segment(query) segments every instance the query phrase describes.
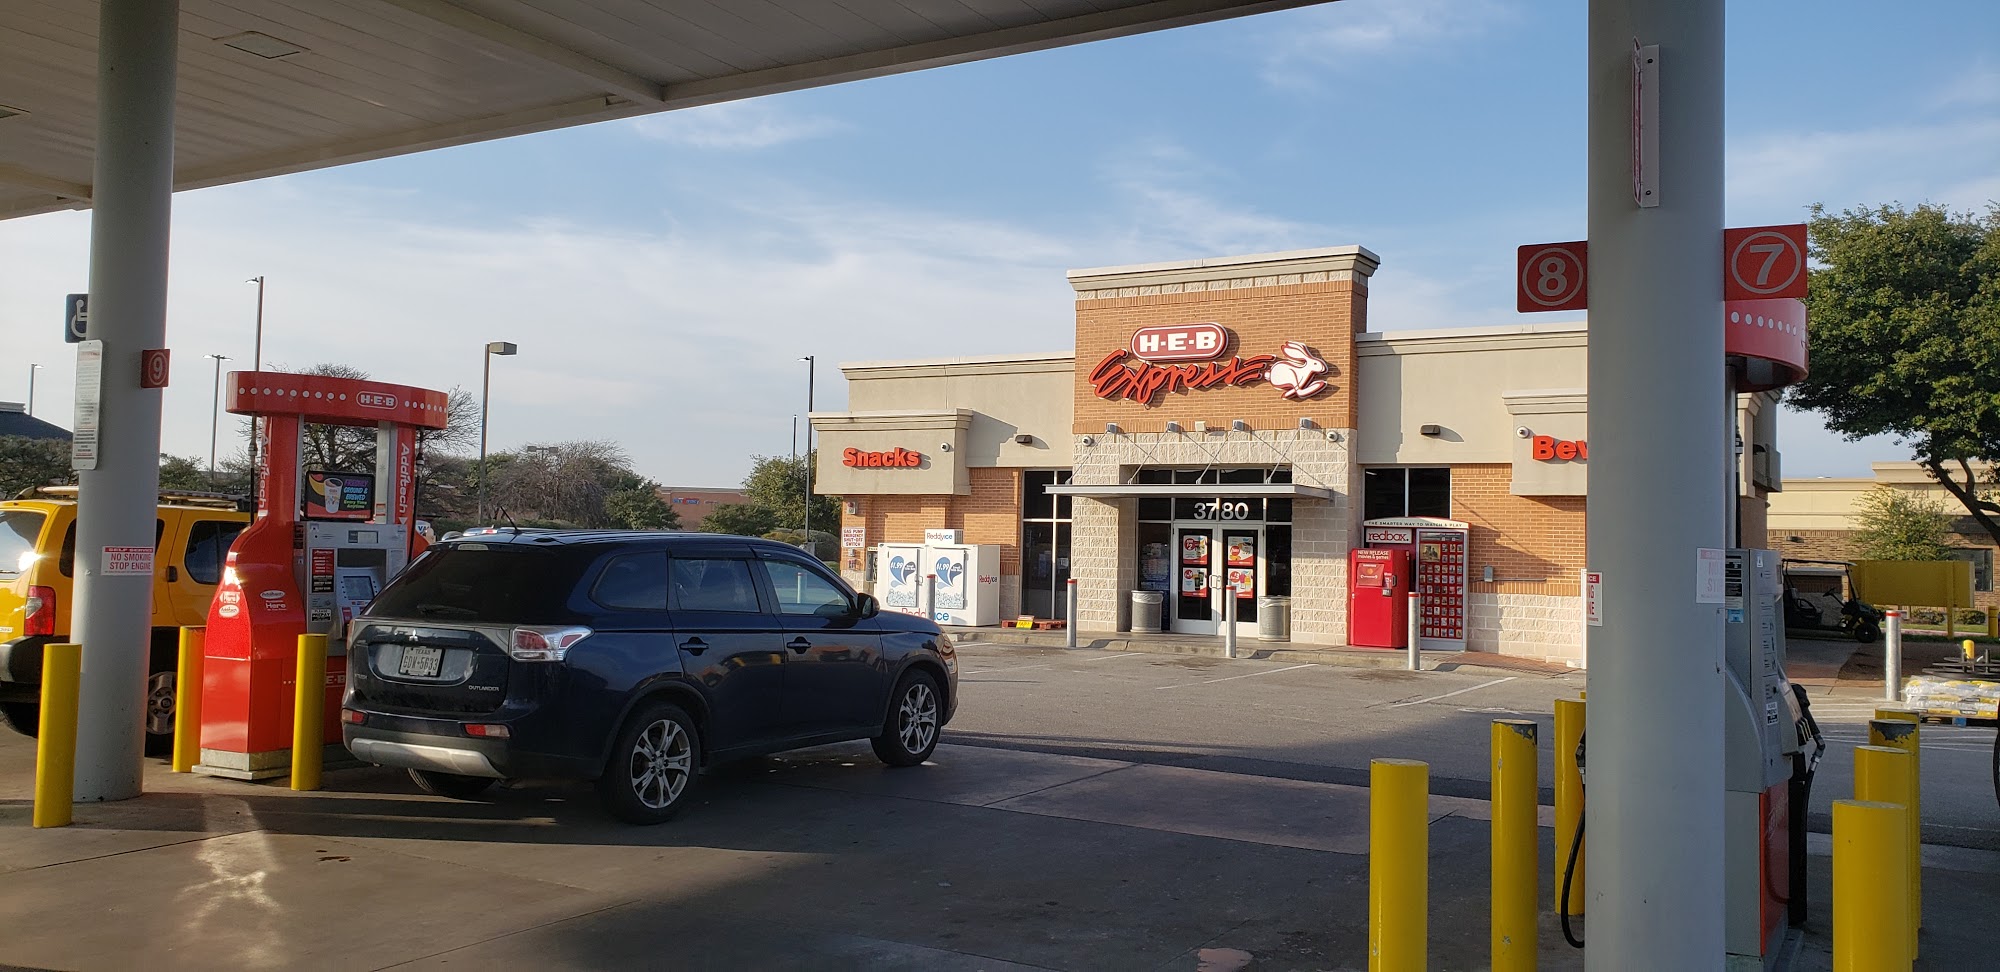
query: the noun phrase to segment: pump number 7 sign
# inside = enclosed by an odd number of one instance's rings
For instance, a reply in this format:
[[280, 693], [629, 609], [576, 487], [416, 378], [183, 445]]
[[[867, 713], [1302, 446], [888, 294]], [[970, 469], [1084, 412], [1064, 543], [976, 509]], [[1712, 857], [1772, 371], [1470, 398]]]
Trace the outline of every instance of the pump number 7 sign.
[[[1799, 224], [1724, 229], [1722, 280], [1725, 302], [1781, 298], [1804, 299], [1808, 290], [1807, 227]], [[1588, 243], [1581, 241], [1520, 246], [1517, 250], [1517, 310], [1522, 313], [1587, 309]]]

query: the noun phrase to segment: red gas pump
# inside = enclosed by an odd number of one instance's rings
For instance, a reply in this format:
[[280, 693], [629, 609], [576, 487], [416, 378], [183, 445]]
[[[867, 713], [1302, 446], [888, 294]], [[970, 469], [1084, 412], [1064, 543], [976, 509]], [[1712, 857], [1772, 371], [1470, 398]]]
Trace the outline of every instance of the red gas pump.
[[[255, 521], [234, 541], [209, 615], [206, 635], [199, 773], [251, 780], [284, 775], [289, 770], [298, 636], [309, 632], [328, 635], [325, 742], [340, 743], [339, 705], [345, 682], [344, 626], [422, 547], [414, 527], [416, 434], [421, 429], [444, 429], [449, 398], [442, 392], [372, 381], [279, 372], [233, 372], [228, 375], [227, 409], [234, 414], [262, 416], [259, 507]], [[300, 469], [301, 434], [305, 423], [377, 428], [375, 472]]]
[[1350, 550], [1349, 579], [1349, 644], [1354, 647], [1405, 648], [1408, 644], [1408, 596], [1411, 581], [1410, 552], [1403, 549], [1366, 548]]

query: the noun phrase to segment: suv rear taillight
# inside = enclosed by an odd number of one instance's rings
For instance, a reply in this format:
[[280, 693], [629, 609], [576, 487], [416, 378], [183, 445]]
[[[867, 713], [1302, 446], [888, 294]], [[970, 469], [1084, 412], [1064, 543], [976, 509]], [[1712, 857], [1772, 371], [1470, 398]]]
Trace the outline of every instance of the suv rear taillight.
[[569, 649], [592, 633], [592, 629], [579, 626], [522, 626], [513, 629], [508, 652], [513, 659], [520, 661], [562, 661]]
[[31, 586], [24, 604], [24, 634], [32, 636], [38, 635], [55, 636], [57, 606], [55, 588], [44, 586]]

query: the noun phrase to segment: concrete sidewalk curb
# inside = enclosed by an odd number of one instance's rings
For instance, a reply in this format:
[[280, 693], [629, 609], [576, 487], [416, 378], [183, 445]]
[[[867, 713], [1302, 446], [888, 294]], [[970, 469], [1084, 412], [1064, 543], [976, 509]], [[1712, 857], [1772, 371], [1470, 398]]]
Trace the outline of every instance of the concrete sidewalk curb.
[[[1247, 640], [1238, 643], [1238, 659], [1307, 663], [1336, 667], [1403, 670], [1408, 658], [1401, 650], [1379, 650]], [[1158, 636], [1078, 632], [1078, 650], [1192, 655], [1223, 657], [1221, 638], [1163, 634]], [[1508, 673], [1553, 676], [1583, 672], [1580, 668], [1483, 652], [1423, 651], [1421, 660], [1425, 671], [1494, 670]], [[1066, 648], [1066, 633], [1062, 631], [952, 627], [945, 630], [957, 642], [1045, 648]]]

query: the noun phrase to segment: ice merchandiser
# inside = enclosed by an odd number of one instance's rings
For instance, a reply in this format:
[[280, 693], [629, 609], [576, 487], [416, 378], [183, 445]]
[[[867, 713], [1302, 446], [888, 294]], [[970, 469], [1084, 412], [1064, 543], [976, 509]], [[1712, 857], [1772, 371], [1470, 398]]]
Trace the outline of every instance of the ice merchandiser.
[[991, 544], [929, 544], [922, 549], [922, 568], [917, 579], [920, 586], [927, 574], [935, 577], [934, 621], [940, 624], [959, 626], [990, 626], [999, 624], [998, 586], [999, 546]]
[[924, 615], [923, 595], [924, 549], [922, 544], [882, 543], [877, 548], [877, 568], [874, 594], [885, 609], [918, 616]]
[[1406, 648], [1408, 644], [1408, 596], [1411, 582], [1410, 553], [1405, 549], [1366, 548], [1349, 550], [1349, 644], [1355, 647], [1384, 648]]

